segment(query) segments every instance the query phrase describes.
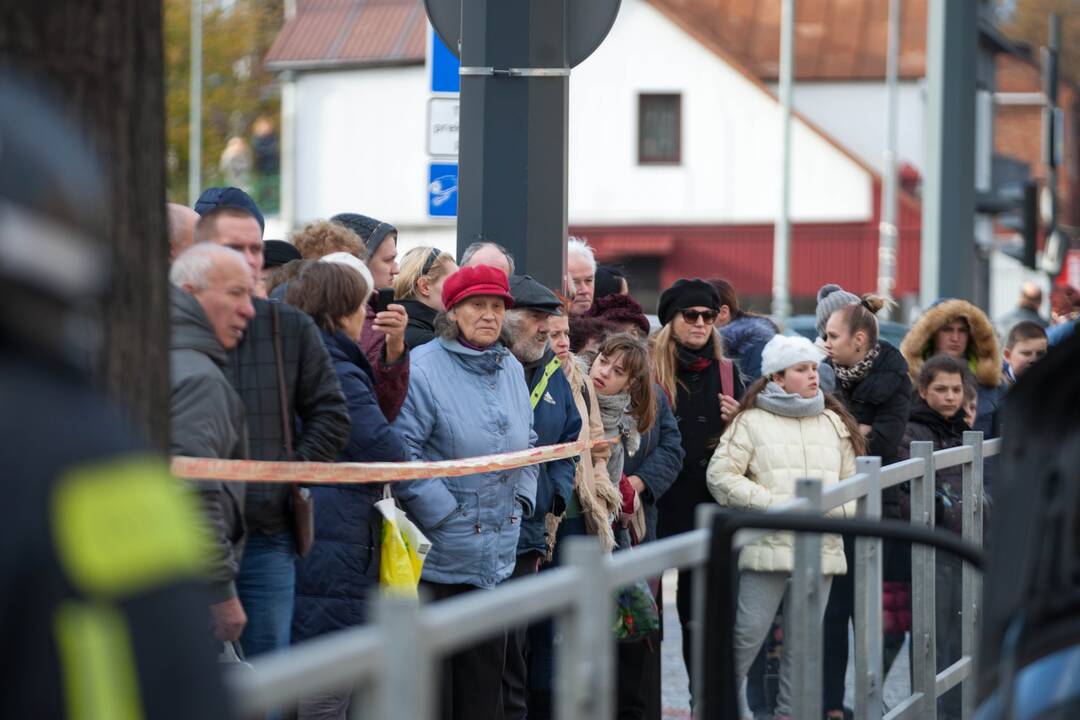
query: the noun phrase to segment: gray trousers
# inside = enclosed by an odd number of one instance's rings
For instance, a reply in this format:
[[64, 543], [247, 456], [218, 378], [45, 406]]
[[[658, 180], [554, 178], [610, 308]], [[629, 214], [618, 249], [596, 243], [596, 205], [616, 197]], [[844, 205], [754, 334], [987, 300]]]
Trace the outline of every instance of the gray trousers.
[[[789, 573], [744, 571], [740, 573], [734, 639], [735, 665], [740, 717], [753, 717], [746, 700], [746, 676], [764, 641], [782, 601], [790, 595], [790, 577]], [[776, 710], [777, 715], [791, 714], [791, 648], [786, 648], [781, 661], [779, 687]], [[821, 611], [823, 615], [833, 576], [827, 575], [823, 579], [823, 599]]]
[[328, 690], [308, 696], [301, 700], [298, 710], [298, 720], [346, 720], [353, 694], [352, 689], [344, 690]]

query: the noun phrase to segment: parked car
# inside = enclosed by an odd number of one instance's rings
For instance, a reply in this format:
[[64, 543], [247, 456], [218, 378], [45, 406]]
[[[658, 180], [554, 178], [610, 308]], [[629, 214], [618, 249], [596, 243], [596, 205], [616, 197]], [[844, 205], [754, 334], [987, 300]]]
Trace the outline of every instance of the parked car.
[[[790, 336], [800, 335], [814, 341], [819, 338], [816, 327], [816, 317], [812, 315], [797, 315], [789, 318], [784, 326], [783, 333]], [[898, 348], [902, 340], [908, 331], [908, 326], [894, 321], [884, 320], [879, 321], [880, 337]]]

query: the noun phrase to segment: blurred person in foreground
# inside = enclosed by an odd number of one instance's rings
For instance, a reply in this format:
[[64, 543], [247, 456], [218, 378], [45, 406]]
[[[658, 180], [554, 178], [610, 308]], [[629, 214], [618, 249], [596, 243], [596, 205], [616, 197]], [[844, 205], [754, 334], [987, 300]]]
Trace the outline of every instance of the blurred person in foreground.
[[[285, 303], [254, 297], [255, 316], [237, 346], [229, 351], [228, 377], [243, 401], [246, 413], [250, 456], [252, 460], [325, 462], [333, 460], [346, 442], [349, 430], [348, 411], [342, 391], [317, 327], [305, 313]], [[248, 620], [240, 643], [248, 657], [289, 646], [294, 599], [296, 559], [307, 548], [304, 542], [314, 511], [295, 487], [282, 483], [247, 483], [244, 510], [248, 536], [236, 586]], [[236, 188], [209, 188], [194, 206], [202, 216], [196, 227], [196, 242], [227, 246], [243, 254], [254, 276], [260, 276], [264, 265], [263, 220], [261, 211], [248, 194]]]
[[[237, 345], [254, 315], [251, 297], [256, 280], [241, 254], [226, 247], [202, 244], [182, 252], [170, 269], [171, 341], [171, 453], [178, 456], [240, 460], [247, 458], [247, 434], [243, 403], [224, 374], [229, 360], [226, 353]], [[239, 640], [247, 619], [235, 587], [245, 540], [244, 504], [245, 484], [238, 482], [200, 481], [193, 483], [201, 499], [214, 547], [213, 562], [214, 573], [212, 614], [216, 639], [228, 642]]]
[[433, 247], [419, 247], [411, 250], [402, 259], [400, 272], [395, 279], [395, 298], [408, 314], [408, 322], [405, 331], [405, 345], [411, 349], [430, 341], [435, 338], [435, 320], [440, 312], [445, 312], [441, 298], [442, 288], [446, 279], [459, 269], [452, 255]]
[[4, 637], [0, 718], [140, 717], [149, 720], [232, 717], [209, 630], [206, 551], [197, 502], [170, 474], [164, 458], [152, 452], [119, 409], [96, 388], [90, 372], [100, 358], [100, 309], [112, 265], [105, 240], [109, 231], [104, 181], [91, 153], [79, 141], [87, 133], [69, 125], [39, 94], [0, 72], [0, 108], [18, 108], [18, 113], [0, 113], [0, 276], [6, 297], [0, 311], [0, 427], [5, 441], [0, 448], [4, 497], [13, 510], [0, 527], [0, 609], [0, 637]]
[[[394, 427], [403, 434], [412, 460], [447, 460], [518, 451], [536, 446], [533, 417], [523, 366], [500, 341], [507, 308], [514, 304], [504, 272], [484, 265], [460, 269], [443, 284], [443, 302], [448, 312], [438, 320], [439, 337], [415, 350], [408, 396]], [[537, 465], [506, 471], [484, 470], [469, 475], [418, 480], [397, 484], [395, 494], [433, 545], [423, 567], [421, 586], [433, 600], [439, 600], [494, 587], [509, 578], [514, 571], [517, 546], [523, 520], [533, 515], [537, 491]], [[485, 720], [499, 717], [502, 711], [502, 682], [506, 651], [506, 632], [449, 656], [442, 670], [442, 717], [460, 720]]]

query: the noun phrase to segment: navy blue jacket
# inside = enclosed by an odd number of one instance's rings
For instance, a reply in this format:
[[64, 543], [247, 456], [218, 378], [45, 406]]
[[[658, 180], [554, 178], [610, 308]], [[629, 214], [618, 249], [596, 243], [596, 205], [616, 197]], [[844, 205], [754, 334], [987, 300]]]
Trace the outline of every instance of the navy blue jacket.
[[[297, 642], [341, 628], [362, 624], [367, 620], [370, 599], [378, 585], [381, 530], [381, 516], [373, 505], [382, 498], [383, 484], [358, 484], [354, 485], [318, 486], [311, 488], [315, 503], [315, 542], [309, 555], [298, 562], [292, 640]], [[406, 443], [399, 432], [391, 427], [379, 407], [370, 376], [368, 361], [357, 343], [342, 333], [322, 332], [322, 337], [346, 399], [350, 421], [348, 442], [336, 459], [341, 462], [400, 461], [407, 459]]]
[[[533, 552], [547, 553], [546, 532], [546, 513], [561, 514], [571, 499], [576, 468], [577, 458], [568, 458], [539, 465], [535, 512], [523, 522], [517, 546], [517, 555]], [[550, 376], [546, 390], [533, 410], [533, 428], [537, 435], [536, 446], [540, 446], [577, 441], [581, 430], [581, 418], [573, 398], [572, 389], [560, 368]], [[554, 353], [549, 349], [535, 367], [526, 368], [526, 381], [531, 394], [543, 377], [545, 369], [554, 357]]]
[[673, 484], [681, 471], [685, 452], [682, 446], [682, 439], [677, 422], [663, 390], [657, 384], [655, 391], [657, 402], [657, 419], [652, 428], [642, 436], [638, 451], [626, 457], [623, 472], [628, 476], [638, 476], [646, 487], [641, 496], [646, 522], [645, 542], [655, 540], [657, 532], [657, 514], [656, 503]]

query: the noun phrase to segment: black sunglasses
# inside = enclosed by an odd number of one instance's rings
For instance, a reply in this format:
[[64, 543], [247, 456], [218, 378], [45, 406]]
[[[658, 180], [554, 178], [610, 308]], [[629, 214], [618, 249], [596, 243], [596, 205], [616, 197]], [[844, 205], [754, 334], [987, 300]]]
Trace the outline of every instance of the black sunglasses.
[[707, 325], [714, 323], [718, 315], [717, 311], [712, 310], [700, 311], [688, 309], [680, 312], [685, 321], [692, 324], [697, 322], [699, 318], [703, 319]]
[[437, 248], [432, 248], [421, 269], [421, 276], [426, 276], [431, 270], [440, 257], [442, 252]]

